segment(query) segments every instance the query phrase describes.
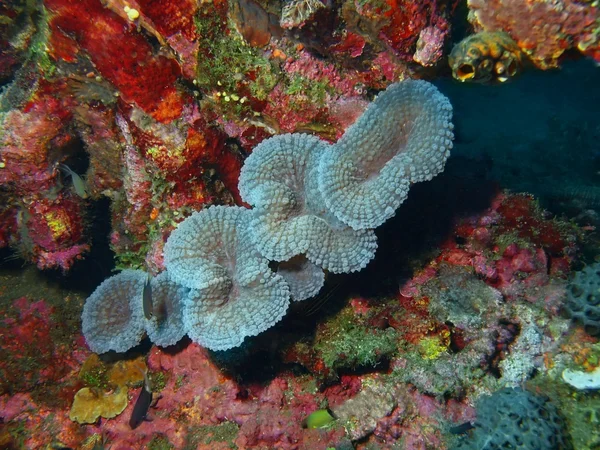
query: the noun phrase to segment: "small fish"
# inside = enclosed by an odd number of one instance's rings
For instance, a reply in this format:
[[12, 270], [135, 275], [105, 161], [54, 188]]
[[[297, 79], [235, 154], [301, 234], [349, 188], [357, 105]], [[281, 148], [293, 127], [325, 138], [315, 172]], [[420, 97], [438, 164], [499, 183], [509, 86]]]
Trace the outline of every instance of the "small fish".
[[465, 423], [453, 427], [449, 430], [451, 434], [453, 434], [458, 435], [467, 433], [467, 432], [476, 427], [470, 422], [465, 422]]
[[130, 428], [133, 429], [137, 428], [146, 418], [149, 409], [153, 401], [153, 395], [150, 386], [149, 380], [147, 374], [147, 370], [144, 373], [144, 383], [142, 388], [139, 394], [133, 409], [129, 422]]
[[505, 82], [519, 74], [522, 70], [525, 57], [515, 41], [505, 32], [479, 32], [464, 39], [454, 46], [448, 58], [453, 77], [457, 80], [463, 82], [478, 82], [482, 83], [493, 82]]
[[75, 192], [78, 196], [86, 200], [89, 196], [86, 185], [85, 181], [83, 180], [81, 176], [74, 172], [71, 168], [64, 164], [60, 164], [59, 168], [64, 173], [69, 176], [70, 176], [72, 181]]
[[332, 411], [328, 409], [317, 410], [310, 414], [303, 422], [303, 427], [312, 429], [319, 428], [326, 428], [330, 426], [336, 419]]
[[149, 321], [154, 316], [153, 312], [152, 293], [151, 281], [152, 277], [149, 273], [143, 289], [143, 310], [145, 318]]

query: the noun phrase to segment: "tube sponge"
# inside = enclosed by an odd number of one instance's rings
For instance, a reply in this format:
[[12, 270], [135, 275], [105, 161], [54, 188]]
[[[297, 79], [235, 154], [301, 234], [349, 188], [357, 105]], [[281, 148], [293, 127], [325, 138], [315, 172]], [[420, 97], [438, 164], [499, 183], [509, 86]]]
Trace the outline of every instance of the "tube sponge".
[[377, 246], [375, 233], [371, 230], [353, 230], [329, 212], [318, 188], [318, 170], [321, 157], [330, 151], [330, 145], [316, 137], [304, 134], [284, 134], [263, 141], [246, 160], [240, 175], [239, 187], [242, 198], [254, 207], [250, 224], [251, 237], [260, 252], [267, 258], [278, 261], [285, 261], [297, 255], [305, 254], [310, 261], [323, 268], [336, 273], [357, 271], [365, 267], [374, 256]]
[[165, 247], [165, 264], [170, 275], [178, 282], [194, 289], [184, 301], [183, 323], [191, 340], [213, 350], [226, 350], [240, 345], [246, 336], [253, 336], [271, 327], [283, 317], [289, 305], [290, 291], [283, 278], [272, 272], [268, 265], [269, 261], [256, 250], [248, 236], [248, 220], [251, 214], [249, 210], [239, 207], [216, 206], [208, 208], [187, 218], [170, 236]]
[[322, 156], [319, 171], [319, 187], [327, 208], [340, 220], [354, 229], [376, 228], [394, 215], [396, 210], [407, 196], [410, 184], [431, 179], [442, 171], [452, 146], [453, 128], [451, 121], [452, 108], [448, 100], [430, 83], [419, 80], [407, 80], [389, 86], [366, 110], [360, 118], [351, 126], [330, 151]]
[[139, 343], [145, 332], [145, 320], [142, 307], [142, 295], [147, 276], [145, 272], [138, 270], [125, 270], [120, 273], [105, 280], [87, 299], [83, 309], [82, 318], [82, 328], [83, 334], [90, 349], [97, 353], [103, 353], [111, 350], [119, 352], [125, 352]]

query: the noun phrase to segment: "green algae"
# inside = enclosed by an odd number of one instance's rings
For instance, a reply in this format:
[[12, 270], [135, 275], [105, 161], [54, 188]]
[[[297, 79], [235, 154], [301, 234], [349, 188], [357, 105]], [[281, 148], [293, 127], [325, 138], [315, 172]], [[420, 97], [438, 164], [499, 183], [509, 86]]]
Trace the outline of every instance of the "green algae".
[[147, 445], [147, 450], [170, 450], [175, 448], [165, 436], [161, 434], [156, 434], [152, 439]]
[[167, 375], [163, 372], [151, 372], [148, 376], [153, 393], [154, 392], [159, 392], [163, 390], [166, 386], [168, 379]]
[[186, 375], [178, 375], [175, 381], [174, 386], [174, 391], [176, 391], [180, 389], [186, 382]]
[[6, 447], [9, 448], [26, 448], [25, 443], [26, 440], [29, 436], [29, 431], [27, 427], [27, 420], [21, 420], [17, 421], [13, 421], [7, 424], [2, 432], [7, 432], [11, 439], [12, 447]]
[[145, 259], [150, 249], [149, 243], [146, 241], [137, 241], [130, 245], [124, 250], [122, 251], [111, 245], [111, 249], [115, 254], [115, 270], [119, 271], [127, 269], [131, 269], [144, 270], [146, 266]]
[[196, 449], [200, 444], [208, 445], [215, 442], [223, 442], [228, 444], [231, 449], [236, 449], [238, 448], [235, 442], [239, 432], [239, 426], [232, 422], [223, 422], [217, 425], [206, 425], [192, 428], [186, 437], [186, 441], [184, 445], [184, 450], [189, 450]]
[[[290, 79], [285, 92], [289, 95], [302, 95], [307, 98], [308, 102], [319, 107], [324, 107], [328, 94], [333, 94], [334, 90], [329, 81], [326, 79], [315, 81], [316, 80], [311, 80], [298, 74], [293, 74]], [[296, 109], [300, 109], [304, 106], [299, 103], [292, 103], [292, 108]]]
[[521, 249], [531, 249], [536, 247], [531, 241], [520, 236], [518, 230], [506, 232], [498, 236], [495, 240], [496, 245], [498, 246], [498, 251], [494, 253], [497, 255], [497, 259], [501, 258], [501, 256], [509, 246], [513, 244], [517, 245]]
[[[50, 78], [56, 72], [56, 68], [48, 53], [48, 48], [47, 44], [50, 33], [48, 23], [49, 15], [44, 7], [36, 2], [27, 0], [22, 11], [17, 19], [23, 23], [20, 27], [22, 31], [10, 44], [19, 51], [27, 51], [23, 65], [15, 72], [14, 79], [0, 92], [0, 112], [5, 112], [23, 105], [32, 95], [32, 80], [41, 77]], [[5, 17], [5, 21], [11, 21], [16, 19]]]
[[108, 388], [108, 369], [105, 364], [102, 363], [96, 355], [92, 355], [85, 361], [80, 370], [79, 375], [79, 379], [83, 382], [85, 386], [92, 388], [96, 388], [104, 390]]
[[48, 46], [47, 44], [50, 34], [48, 23], [49, 19], [49, 15], [46, 9], [43, 5], [40, 5], [38, 11], [39, 11], [38, 32], [29, 47], [30, 58], [36, 61], [39, 68], [45, 78], [51, 77], [56, 71], [56, 66], [48, 54]]
[[78, 335], [81, 329], [81, 317], [85, 296], [82, 294], [68, 294], [58, 301], [52, 301], [53, 311], [51, 317], [52, 322], [60, 325], [51, 327], [49, 332], [52, 342], [57, 346], [65, 346], [72, 347], [73, 343], [73, 337]]
[[397, 332], [392, 328], [382, 329], [375, 329], [367, 323], [365, 318], [357, 317], [349, 307], [345, 307], [332, 321], [328, 323], [323, 331], [318, 333], [314, 348], [320, 355], [326, 367], [335, 371], [342, 369], [355, 369], [361, 367], [376, 367], [382, 360], [390, 358], [395, 352], [397, 348]]
[[448, 348], [441, 337], [436, 335], [437, 336], [427, 336], [420, 340], [418, 344], [418, 350], [423, 358], [429, 360], [433, 360], [439, 358], [442, 354], [446, 353]]
[[[243, 38], [236, 30], [232, 22], [222, 18], [220, 14], [212, 4], [204, 4], [202, 13], [195, 19], [199, 37], [199, 52], [197, 76], [195, 83], [198, 88], [205, 93], [210, 94], [217, 91], [221, 94], [219, 103], [223, 111], [238, 115], [244, 111], [250, 111], [249, 103], [242, 103], [233, 99], [242, 99], [248, 91], [257, 100], [265, 100], [281, 77], [280, 69], [263, 55], [261, 51], [247, 45]], [[225, 97], [229, 97], [229, 101], [225, 101]]]

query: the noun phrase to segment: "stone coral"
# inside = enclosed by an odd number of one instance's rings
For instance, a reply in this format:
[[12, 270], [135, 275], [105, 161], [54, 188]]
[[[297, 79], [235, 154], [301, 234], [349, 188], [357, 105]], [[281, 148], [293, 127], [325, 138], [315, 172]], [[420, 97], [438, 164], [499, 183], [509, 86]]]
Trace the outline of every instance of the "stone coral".
[[[284, 134], [263, 141], [246, 160], [239, 179], [240, 196], [254, 208], [214, 206], [192, 214], [172, 232], [164, 248], [164, 261], [168, 273], [155, 280], [159, 299], [153, 306], [153, 318], [143, 320], [139, 272], [126, 272], [108, 280], [88, 299], [84, 313], [84, 332], [93, 351], [124, 351], [138, 343], [145, 329], [158, 345], [173, 344], [186, 332], [193, 341], [213, 350], [226, 350], [241, 345], [245, 337], [256, 335], [276, 324], [286, 314], [290, 298], [302, 300], [317, 294], [325, 282], [323, 269], [334, 273], [353, 272], [364, 268], [374, 256], [377, 245], [374, 229], [393, 215], [406, 196], [411, 183], [428, 180], [442, 171], [452, 144], [451, 106], [446, 98], [427, 82], [410, 80], [388, 87], [336, 144], [331, 145], [313, 136], [305, 134]], [[132, 276], [138, 281], [123, 297], [130, 299], [129, 310], [118, 304], [120, 317], [111, 318], [110, 308], [117, 305], [109, 289]], [[125, 333], [129, 316], [134, 330], [130, 336]], [[272, 260], [280, 263], [276, 274], [270, 267]], [[184, 305], [180, 316], [179, 303]]]
[[173, 345], [179, 341], [186, 333], [183, 324], [183, 301], [188, 296], [190, 289], [170, 281], [169, 272], [165, 271], [151, 280], [152, 292], [152, 317], [146, 321], [146, 330], [151, 341], [160, 346], [166, 346]]
[[119, 352], [124, 352], [138, 344], [145, 332], [145, 326], [142, 305], [142, 297], [145, 281], [147, 277], [145, 272], [138, 270], [125, 270], [120, 273], [107, 279], [93, 292], [84, 305], [82, 316], [82, 330], [89, 348], [96, 353], [102, 353], [112, 350]]
[[321, 158], [330, 151], [330, 145], [316, 137], [304, 134], [287, 134], [274, 137], [262, 142], [247, 159], [241, 172], [239, 185], [242, 198], [254, 207], [250, 228], [252, 237], [259, 251], [269, 259], [284, 261], [303, 253], [315, 264], [335, 273], [356, 271], [365, 267], [374, 256], [377, 245], [373, 230], [354, 230], [340, 222], [327, 209], [318, 188], [318, 165]]
[[319, 187], [327, 208], [341, 221], [358, 230], [378, 227], [395, 214], [396, 210], [406, 198], [411, 183], [429, 180], [442, 171], [452, 146], [453, 126], [451, 122], [452, 108], [448, 100], [432, 84], [419, 80], [408, 80], [390, 86], [369, 106], [365, 112], [346, 132], [333, 148], [323, 156], [319, 170], [320, 178]]
[[218, 206], [206, 209], [187, 218], [171, 235], [165, 247], [165, 264], [173, 279], [195, 290], [184, 301], [184, 325], [191, 339], [213, 350], [225, 350], [240, 345], [246, 336], [253, 336], [271, 327], [283, 317], [289, 304], [289, 288], [282, 277], [272, 272], [268, 264], [268, 260], [258, 253], [248, 237], [247, 221], [251, 212], [243, 208]]
[[283, 277], [289, 286], [292, 299], [298, 301], [307, 299], [317, 295], [320, 290], [323, 286], [325, 281], [325, 275], [322, 269], [309, 261], [305, 257], [299, 256], [280, 264], [276, 272]]

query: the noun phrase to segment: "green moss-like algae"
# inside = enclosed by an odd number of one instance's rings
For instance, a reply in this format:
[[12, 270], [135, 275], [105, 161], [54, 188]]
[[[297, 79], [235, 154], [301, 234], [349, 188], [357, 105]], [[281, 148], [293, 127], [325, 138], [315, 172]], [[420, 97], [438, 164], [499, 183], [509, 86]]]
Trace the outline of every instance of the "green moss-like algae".
[[374, 367], [381, 361], [390, 357], [397, 349], [397, 333], [393, 328], [381, 329], [375, 329], [369, 325], [366, 318], [356, 316], [350, 306], [346, 306], [333, 320], [329, 322], [318, 332], [314, 347], [322, 359], [326, 367], [335, 371], [342, 369], [354, 369], [360, 367]]
[[186, 438], [184, 450], [189, 450], [196, 449], [201, 444], [208, 445], [214, 442], [226, 442], [231, 449], [238, 449], [235, 443], [239, 430], [239, 426], [232, 422], [224, 422], [217, 425], [208, 425], [192, 428]]

